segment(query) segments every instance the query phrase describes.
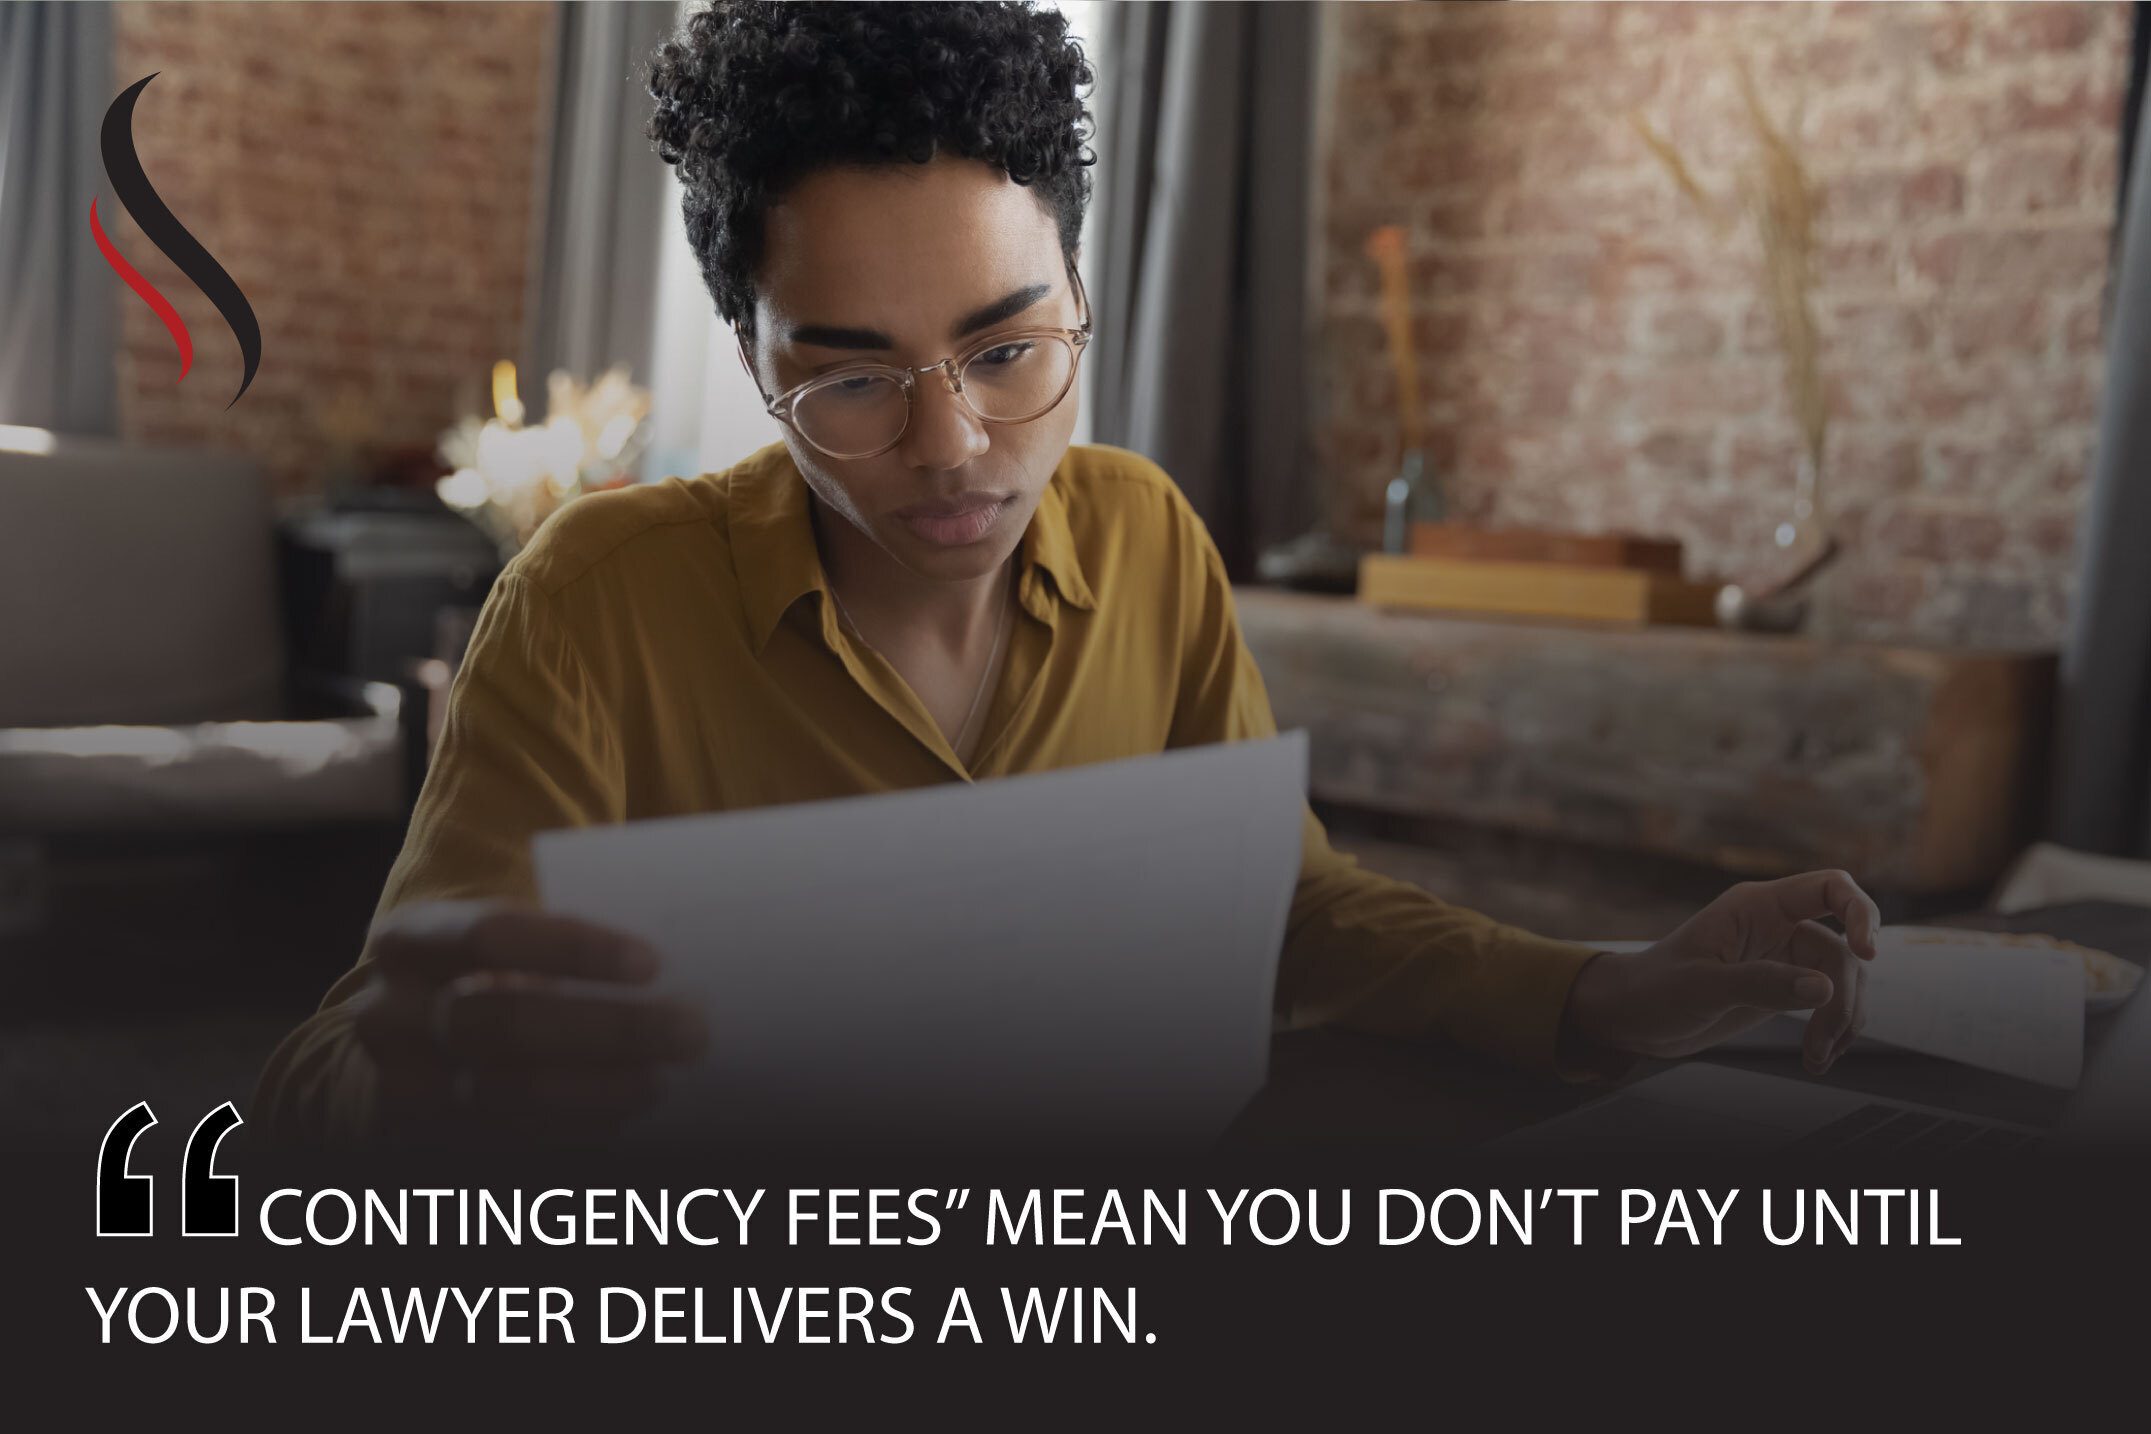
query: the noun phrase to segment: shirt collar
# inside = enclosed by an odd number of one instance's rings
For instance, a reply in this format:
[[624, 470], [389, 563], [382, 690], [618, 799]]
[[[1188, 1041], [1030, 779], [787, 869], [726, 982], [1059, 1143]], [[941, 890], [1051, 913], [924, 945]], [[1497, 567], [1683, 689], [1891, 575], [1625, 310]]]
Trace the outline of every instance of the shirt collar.
[[756, 652], [761, 653], [785, 611], [809, 591], [827, 591], [812, 534], [808, 490], [782, 441], [764, 447], [732, 469], [727, 478], [731, 551], [740, 586], [742, 608]]
[[[742, 607], [756, 652], [761, 653], [785, 612], [807, 592], [829, 592], [814, 541], [808, 488], [782, 441], [755, 452], [727, 475], [732, 555], [740, 584]], [[1094, 609], [1095, 599], [1078, 561], [1068, 515], [1063, 461], [1048, 484], [1017, 550], [1024, 568], [1040, 568], [1050, 575], [1061, 598], [1083, 609]]]
[[1079, 562], [1067, 508], [1068, 494], [1067, 464], [1065, 456], [1046, 488], [1018, 549], [1026, 566], [1040, 568], [1050, 575], [1061, 598], [1080, 608], [1093, 610], [1097, 603]]

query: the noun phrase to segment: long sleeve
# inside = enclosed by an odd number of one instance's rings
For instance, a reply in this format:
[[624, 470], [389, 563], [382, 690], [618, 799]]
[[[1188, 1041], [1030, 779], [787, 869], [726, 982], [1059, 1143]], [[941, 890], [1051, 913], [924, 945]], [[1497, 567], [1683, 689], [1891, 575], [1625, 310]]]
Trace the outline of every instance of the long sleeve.
[[[616, 730], [550, 601], [536, 584], [511, 566], [489, 596], [452, 690], [444, 729], [403, 846], [376, 909], [375, 920], [407, 902], [451, 898], [534, 899], [530, 838], [541, 830], [616, 820], [624, 816], [623, 758]], [[374, 1071], [354, 1035], [352, 999], [367, 985], [371, 941], [355, 966], [332, 987], [316, 1014], [283, 1041], [266, 1066], [254, 1097], [253, 1119], [275, 1138], [317, 1141], [350, 1139], [368, 1127], [374, 1096]]]
[[[1436, 1036], [1518, 1066], [1569, 1077], [1556, 1063], [1557, 1036], [1569, 988], [1593, 949], [1542, 937], [1442, 901], [1418, 888], [1373, 872], [1334, 848], [1310, 806], [1303, 816], [1303, 861], [1287, 923], [1276, 997], [1278, 1016], [1287, 1028], [1326, 1024], [1384, 1034]], [[1184, 553], [1182, 680], [1169, 743], [1174, 746], [1267, 737], [1277, 730], [1262, 678], [1239, 628], [1225, 569], [1208, 534], [1189, 512], [1180, 542]]]

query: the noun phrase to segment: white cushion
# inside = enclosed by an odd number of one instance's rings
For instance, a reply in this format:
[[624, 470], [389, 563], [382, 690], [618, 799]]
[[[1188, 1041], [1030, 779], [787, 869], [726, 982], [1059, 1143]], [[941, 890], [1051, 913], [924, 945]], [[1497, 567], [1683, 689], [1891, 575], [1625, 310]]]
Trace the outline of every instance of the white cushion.
[[247, 455], [207, 450], [152, 449], [99, 440], [62, 439], [50, 454], [0, 451], [0, 728], [97, 724], [173, 723], [274, 718], [281, 711], [283, 672], [272, 509], [262, 468]]
[[114, 726], [0, 729], [0, 831], [67, 832], [238, 829], [397, 819], [403, 811], [403, 740], [397, 718], [386, 716], [301, 722], [213, 723], [184, 726]]

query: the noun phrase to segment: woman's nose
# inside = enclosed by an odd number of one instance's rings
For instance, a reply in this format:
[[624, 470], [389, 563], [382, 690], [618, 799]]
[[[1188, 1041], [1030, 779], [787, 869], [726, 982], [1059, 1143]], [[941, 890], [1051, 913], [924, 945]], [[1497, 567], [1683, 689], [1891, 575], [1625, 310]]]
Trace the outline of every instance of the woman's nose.
[[991, 442], [985, 426], [969, 409], [956, 390], [955, 378], [947, 366], [940, 366], [916, 376], [911, 423], [902, 448], [912, 466], [931, 469], [957, 468], [986, 452]]

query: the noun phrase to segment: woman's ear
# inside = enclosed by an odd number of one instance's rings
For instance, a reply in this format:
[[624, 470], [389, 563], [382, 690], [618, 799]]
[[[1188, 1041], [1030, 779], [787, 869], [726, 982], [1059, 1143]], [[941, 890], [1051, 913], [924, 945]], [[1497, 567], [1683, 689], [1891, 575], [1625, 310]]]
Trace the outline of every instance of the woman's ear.
[[736, 346], [742, 365], [759, 392], [761, 388], [760, 381], [748, 352], [746, 336], [736, 326], [734, 330]]

